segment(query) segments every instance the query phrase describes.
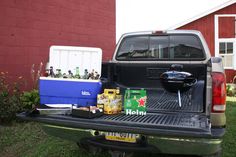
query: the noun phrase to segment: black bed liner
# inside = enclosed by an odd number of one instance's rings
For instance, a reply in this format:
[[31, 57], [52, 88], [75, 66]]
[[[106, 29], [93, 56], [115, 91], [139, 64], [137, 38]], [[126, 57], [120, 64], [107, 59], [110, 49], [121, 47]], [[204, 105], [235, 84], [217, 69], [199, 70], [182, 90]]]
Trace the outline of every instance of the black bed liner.
[[[189, 91], [182, 93], [181, 94], [181, 99], [182, 105], [180, 108], [179, 106], [177, 93], [172, 93], [162, 90], [151, 90], [147, 91], [148, 96], [147, 105], [148, 111], [155, 112], [166, 112], [164, 111], [173, 112], [196, 112], [200, 113], [203, 112], [203, 103], [200, 101], [194, 101], [194, 98], [192, 92], [193, 92], [191, 88]], [[201, 100], [200, 95], [197, 99]]]
[[149, 114], [145, 116], [139, 116], [120, 114], [121, 115], [116, 115], [104, 116], [95, 120], [95, 121], [102, 122], [110, 124], [127, 124], [130, 126], [139, 126], [143, 125], [144, 127], [148, 127], [157, 128], [157, 127], [161, 128], [170, 127], [175, 128], [194, 129], [202, 130], [207, 131], [208, 121], [202, 116], [190, 114]]
[[175, 135], [180, 136], [203, 137], [211, 137], [211, 132], [210, 125], [207, 117], [203, 115], [190, 113], [186, 114], [182, 113], [176, 114], [160, 114], [162, 113], [149, 114], [149, 113], [145, 116], [137, 116], [131, 115], [133, 116], [123, 114], [115, 115], [105, 115], [101, 117], [93, 119], [76, 118], [69, 115], [39, 115], [27, 116], [23, 113], [18, 115], [21, 119], [28, 120], [36, 121], [48, 124], [77, 128], [86, 129], [91, 129], [103, 131], [126, 132], [141, 134], [148, 135], [166, 135], [171, 136]]

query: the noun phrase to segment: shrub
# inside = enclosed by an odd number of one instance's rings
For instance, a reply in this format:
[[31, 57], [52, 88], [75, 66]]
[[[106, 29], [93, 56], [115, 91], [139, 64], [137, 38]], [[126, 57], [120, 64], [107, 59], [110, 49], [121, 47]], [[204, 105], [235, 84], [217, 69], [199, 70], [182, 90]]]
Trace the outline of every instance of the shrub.
[[39, 105], [40, 101], [39, 94], [38, 90], [35, 89], [38, 89], [38, 82], [41, 75], [43, 65], [42, 61], [39, 65], [38, 70], [36, 70], [35, 65], [35, 64], [32, 65], [30, 73], [31, 73], [31, 76], [33, 84], [33, 89], [30, 91], [23, 92], [23, 93], [20, 99], [22, 103], [25, 110], [31, 110], [35, 109], [36, 106]]
[[236, 84], [227, 84], [226, 87], [227, 96], [236, 96]]
[[17, 82], [12, 83], [10, 84], [6, 81], [10, 80], [7, 72], [1, 72], [0, 75], [0, 123], [8, 123], [15, 119], [16, 115], [17, 112], [22, 111], [22, 104], [20, 100], [21, 93], [20, 88], [22, 84], [22, 77], [19, 77], [17, 81]]
[[31, 73], [31, 77], [33, 84], [33, 89], [37, 89], [38, 87], [38, 81], [41, 75], [43, 65], [42, 61], [39, 65], [38, 69], [36, 71], [35, 64], [32, 65], [30, 73]]
[[33, 90], [26, 92], [23, 93], [20, 99], [22, 103], [24, 109], [28, 110], [32, 110], [35, 109], [36, 106], [39, 105], [40, 101], [39, 94], [38, 90], [34, 89]]

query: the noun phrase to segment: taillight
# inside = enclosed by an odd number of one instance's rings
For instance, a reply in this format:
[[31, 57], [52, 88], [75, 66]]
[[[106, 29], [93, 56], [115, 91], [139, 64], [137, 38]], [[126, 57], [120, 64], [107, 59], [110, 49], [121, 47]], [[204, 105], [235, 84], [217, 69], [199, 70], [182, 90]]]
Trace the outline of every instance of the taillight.
[[212, 112], [221, 113], [221, 112], [225, 112], [226, 106], [226, 81], [224, 73], [217, 72], [213, 72], [215, 73], [212, 73]]

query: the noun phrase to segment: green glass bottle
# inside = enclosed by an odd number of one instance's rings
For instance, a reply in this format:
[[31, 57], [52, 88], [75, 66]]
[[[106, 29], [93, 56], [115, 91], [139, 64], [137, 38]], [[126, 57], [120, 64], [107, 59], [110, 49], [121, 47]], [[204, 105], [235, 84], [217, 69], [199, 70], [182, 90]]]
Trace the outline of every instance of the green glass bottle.
[[76, 67], [76, 73], [75, 78], [81, 79], [80, 78], [80, 74], [79, 67]]

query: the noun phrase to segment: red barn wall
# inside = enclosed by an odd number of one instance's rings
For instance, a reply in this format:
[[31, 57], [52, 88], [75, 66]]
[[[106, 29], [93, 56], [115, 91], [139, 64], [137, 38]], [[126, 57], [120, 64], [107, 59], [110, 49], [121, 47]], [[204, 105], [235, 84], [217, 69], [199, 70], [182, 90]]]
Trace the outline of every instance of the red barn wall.
[[219, 38], [235, 38], [235, 17], [219, 17]]
[[12, 77], [23, 76], [30, 83], [30, 71], [32, 64], [39, 65], [41, 61], [45, 64], [48, 60], [49, 52], [49, 47], [53, 45], [81, 46], [86, 47], [100, 47], [103, 51], [103, 60], [107, 60], [111, 58], [115, 45], [115, 0], [47, 0], [41, 1], [25, 0], [21, 1], [11, 0], [1, 0], [0, 3], [0, 71], [7, 71]]
[[[209, 48], [212, 55], [213, 56], [215, 56], [215, 44], [214, 39], [215, 41], [214, 30], [214, 15], [217, 14], [236, 14], [236, 4], [233, 4], [229, 6], [210, 14], [197, 20], [180, 27], [176, 29], [185, 29], [200, 30], [203, 35], [207, 43]], [[232, 19], [233, 18], [226, 18], [221, 19], [220, 17], [219, 24], [219, 33], [220, 37], [235, 37], [235, 22], [233, 22], [233, 20], [231, 24], [227, 24], [223, 26], [222, 23], [224, 21], [230, 22]], [[226, 70], [227, 82], [231, 82], [232, 80], [232, 76], [236, 75], [236, 71], [234, 70]], [[223, 27], [228, 28], [226, 29], [222, 29]]]

